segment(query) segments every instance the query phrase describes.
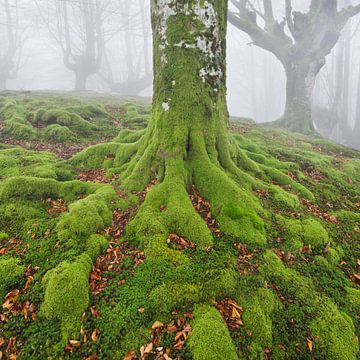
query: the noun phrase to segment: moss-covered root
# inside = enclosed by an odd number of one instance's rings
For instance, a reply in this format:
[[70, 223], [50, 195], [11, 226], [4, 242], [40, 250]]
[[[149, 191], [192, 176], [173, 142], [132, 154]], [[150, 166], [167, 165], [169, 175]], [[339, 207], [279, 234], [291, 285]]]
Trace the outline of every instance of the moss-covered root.
[[88, 275], [91, 270], [93, 261], [98, 254], [106, 247], [107, 243], [106, 239], [99, 235], [92, 235], [88, 241], [86, 251], [73, 262], [64, 261], [55, 268], [49, 271], [43, 278], [43, 283], [45, 290], [45, 296], [44, 301], [41, 307], [41, 313], [48, 319], [55, 319], [59, 321], [61, 326], [62, 342], [65, 343], [70, 339], [77, 339], [80, 335], [80, 324], [81, 316], [88, 306], [89, 300]]
[[239, 358], [237, 354], [236, 349], [225, 323], [218, 311], [214, 308], [209, 306], [197, 306], [195, 309], [195, 318], [193, 324], [193, 330], [189, 341], [189, 345], [193, 355], [194, 360], [238, 360]]
[[9, 257], [5, 257], [0, 259], [0, 300], [5, 296], [7, 291], [11, 289], [11, 287], [15, 286], [18, 280], [24, 275], [25, 271], [25, 267], [19, 264], [19, 260], [15, 258]]
[[212, 245], [212, 237], [211, 233], [204, 222], [196, 212], [193, 207], [186, 189], [187, 174], [182, 161], [172, 160], [167, 160], [166, 171], [165, 177], [162, 183], [153, 187], [149, 192], [144, 203], [139, 210], [137, 215], [133, 221], [127, 226], [127, 235], [143, 242], [147, 247], [146, 252], [148, 257], [153, 255], [163, 257], [171, 254], [175, 255], [175, 251], [170, 251], [166, 242], [169, 233], [173, 232], [196, 243], [199, 247], [203, 248]]
[[272, 348], [273, 338], [273, 330], [272, 315], [274, 311], [281, 309], [282, 305], [272, 290], [264, 288], [260, 288], [251, 298], [247, 299], [243, 302], [244, 306], [244, 311], [243, 318], [245, 327], [252, 335], [252, 341], [249, 348], [251, 359], [262, 359], [263, 357], [265, 348]]
[[246, 244], [255, 245], [262, 245], [266, 243], [266, 237], [264, 223], [258, 214], [265, 215], [257, 199], [248, 191], [242, 189], [228, 176], [225, 170], [213, 162], [205, 151], [205, 145], [200, 141], [199, 146], [195, 150], [190, 162], [195, 184], [200, 192], [212, 205], [212, 212], [218, 222], [223, 233], [238, 239]]

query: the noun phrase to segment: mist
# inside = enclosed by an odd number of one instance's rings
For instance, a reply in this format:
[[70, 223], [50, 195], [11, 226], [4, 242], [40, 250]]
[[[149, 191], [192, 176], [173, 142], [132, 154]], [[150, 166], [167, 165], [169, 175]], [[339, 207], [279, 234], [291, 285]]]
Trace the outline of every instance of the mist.
[[[90, 12], [87, 20], [81, 7], [81, 1], [21, 0], [1, 0], [0, 27], [0, 38], [3, 44], [0, 49], [0, 57], [7, 58], [6, 52], [11, 52], [12, 69], [8, 75], [6, 90], [28, 90], [89, 91], [120, 94], [126, 96], [141, 96], [150, 97], [152, 93], [152, 56], [150, 8], [150, 0], [99, 0], [95, 2], [87, 2]], [[284, 112], [286, 97], [286, 78], [284, 68], [278, 59], [271, 53], [254, 44], [249, 35], [229, 23], [227, 42], [227, 63], [228, 105], [231, 116], [250, 118], [260, 123], [274, 121], [280, 118]], [[326, 63], [316, 77], [312, 115], [318, 130], [323, 136], [344, 144], [348, 142], [347, 134], [355, 127], [360, 87], [359, 75], [360, 69], [360, 45], [359, 16], [350, 19], [342, 31], [342, 36], [326, 58]], [[273, 2], [275, 18], [282, 19], [285, 15], [284, 1], [277, 0]], [[293, 8], [302, 13], [308, 10], [310, 1], [292, 1]], [[13, 50], [9, 51], [9, 22], [12, 26]], [[338, 7], [351, 5], [351, 1], [341, 0]], [[9, 5], [10, 13], [5, 12], [5, 4]], [[230, 11], [237, 9], [230, 3]]]

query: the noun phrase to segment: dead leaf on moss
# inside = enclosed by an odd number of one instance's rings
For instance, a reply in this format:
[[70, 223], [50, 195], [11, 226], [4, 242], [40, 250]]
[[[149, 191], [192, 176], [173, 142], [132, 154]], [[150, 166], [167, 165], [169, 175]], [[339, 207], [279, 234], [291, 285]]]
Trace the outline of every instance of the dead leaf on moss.
[[308, 337], [307, 342], [308, 349], [311, 351], [309, 352], [313, 352], [313, 344], [312, 339], [311, 341]]
[[217, 301], [215, 305], [218, 311], [219, 311], [227, 325], [229, 329], [233, 331], [239, 329], [241, 325], [243, 325], [241, 318], [243, 311], [242, 307], [241, 307], [232, 299], [228, 298], [220, 301]]
[[151, 329], [154, 330], [159, 329], [157, 328], [161, 328], [165, 325], [163, 323], [159, 321], [155, 321], [152, 326]]
[[124, 357], [123, 360], [135, 360], [136, 358], [136, 352], [133, 350], [129, 351]]

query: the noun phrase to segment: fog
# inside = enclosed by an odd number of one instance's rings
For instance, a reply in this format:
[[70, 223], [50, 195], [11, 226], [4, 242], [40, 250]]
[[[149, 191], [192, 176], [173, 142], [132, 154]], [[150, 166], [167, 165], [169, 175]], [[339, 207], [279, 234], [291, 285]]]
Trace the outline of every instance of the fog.
[[[9, 30], [7, 24], [11, 23], [13, 40], [16, 48], [11, 57], [15, 65], [7, 79], [6, 90], [82, 90], [82, 77], [87, 76], [86, 90], [131, 95], [151, 96], [152, 61], [151, 54], [151, 33], [149, 0], [0, 0], [0, 59], [5, 57], [9, 47]], [[254, 45], [248, 35], [229, 24], [228, 33], [228, 102], [230, 115], [251, 118], [258, 122], [266, 122], [278, 119], [284, 112], [286, 93], [286, 79], [283, 66], [272, 53]], [[326, 64], [317, 76], [314, 94], [314, 115], [322, 119], [326, 117], [346, 118], [351, 130], [355, 125], [357, 101], [359, 97], [360, 83], [359, 75], [360, 67], [360, 17], [354, 16], [344, 27], [341, 38], [326, 59]], [[273, 0], [275, 17], [279, 20], [285, 16], [284, 0]], [[344, 142], [344, 138], [336, 126], [332, 126], [332, 130], [323, 134], [339, 142]], [[292, 1], [294, 9], [305, 12], [309, 9], [310, 0], [302, 1]], [[88, 19], [81, 15], [83, 3], [87, 3]], [[351, 5], [350, 0], [340, 0], [338, 6]], [[253, 1], [254, 5], [261, 10], [260, 1]], [[339, 66], [343, 66], [344, 70], [339, 71]], [[11, 14], [6, 11], [6, 4]]]

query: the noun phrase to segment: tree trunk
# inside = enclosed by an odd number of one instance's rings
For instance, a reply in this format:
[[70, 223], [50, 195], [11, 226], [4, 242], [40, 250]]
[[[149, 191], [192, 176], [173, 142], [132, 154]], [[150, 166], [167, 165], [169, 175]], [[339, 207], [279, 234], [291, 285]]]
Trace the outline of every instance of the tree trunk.
[[[216, 142], [226, 130], [228, 125], [228, 117], [226, 101], [226, 78], [225, 47], [227, 2], [209, 1], [202, 6], [196, 1], [192, 2], [190, 15], [186, 15], [188, 6], [180, 1], [172, 0], [162, 1], [158, 0], [153, 11], [154, 70], [153, 123], [154, 131], [161, 131], [158, 135], [161, 140], [161, 149], [172, 156], [181, 157], [186, 156], [185, 152], [197, 149], [204, 151], [206, 147], [209, 151], [214, 152], [216, 148]], [[201, 22], [202, 26], [194, 31], [193, 23]]]
[[353, 135], [351, 143], [351, 145], [358, 149], [360, 149], [360, 68], [359, 66], [358, 79], [357, 98], [356, 106], [355, 121]]
[[[227, 1], [209, 0], [205, 1], [199, 0], [190, 2], [179, 0], [153, 0], [152, 5], [153, 47], [154, 65], [154, 83], [152, 116], [145, 134], [135, 145], [124, 144], [124, 149], [118, 153], [114, 163], [121, 169], [123, 186], [129, 190], [140, 190], [145, 188], [154, 177], [159, 183], [147, 198], [143, 206], [147, 213], [146, 218], [156, 218], [162, 224], [166, 221], [159, 211], [159, 200], [169, 208], [166, 216], [176, 219], [176, 225], [162, 225], [167, 229], [189, 239], [194, 238], [193, 229], [198, 228], [196, 239], [204, 245], [209, 245], [212, 241], [207, 228], [199, 224], [198, 217], [190, 201], [188, 192], [193, 184], [204, 198], [217, 210], [215, 215], [223, 232], [247, 242], [262, 243], [266, 241], [264, 227], [256, 212], [256, 206], [227, 174], [230, 174], [245, 186], [250, 188], [253, 184], [251, 178], [241, 170], [242, 163], [253, 164], [240, 149], [228, 132], [229, 120], [226, 99], [226, 51]], [[139, 215], [135, 221], [136, 226], [148, 222]], [[156, 235], [160, 231], [157, 225], [152, 231]], [[229, 216], [230, 209], [235, 209], [236, 215]], [[250, 171], [257, 171], [256, 167]]]
[[314, 127], [311, 113], [313, 100], [313, 94], [316, 76], [318, 72], [313, 70], [311, 66], [304, 64], [291, 63], [285, 66], [285, 70], [287, 79], [286, 94], [286, 103], [284, 117], [282, 121], [286, 128], [292, 131], [303, 133], [310, 133], [314, 131]]
[[2, 77], [0, 77], [0, 91], [2, 91], [6, 90], [7, 79]]
[[75, 70], [75, 91], [85, 91], [86, 89], [87, 78], [88, 76], [84, 70], [84, 69], [79, 68], [76, 72]]

